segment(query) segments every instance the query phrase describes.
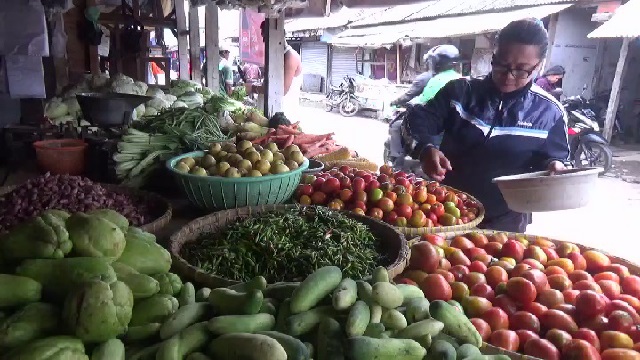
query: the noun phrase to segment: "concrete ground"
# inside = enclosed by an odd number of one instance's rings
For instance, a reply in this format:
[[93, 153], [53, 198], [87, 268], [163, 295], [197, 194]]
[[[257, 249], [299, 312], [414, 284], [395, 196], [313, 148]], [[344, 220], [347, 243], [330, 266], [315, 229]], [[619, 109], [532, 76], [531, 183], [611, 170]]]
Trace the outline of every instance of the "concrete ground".
[[[528, 233], [579, 243], [597, 248], [640, 264], [640, 247], [640, 148], [614, 149], [614, 167], [612, 171], [599, 179], [591, 202], [585, 207], [580, 209], [533, 214], [533, 223], [528, 228]], [[317, 107], [303, 107], [298, 118], [293, 121], [300, 121], [305, 132], [319, 134], [334, 132], [336, 141], [347, 146], [361, 155], [378, 164], [382, 164], [383, 143], [387, 137], [387, 125], [377, 120], [361, 117], [345, 118], [336, 112], [328, 113]]]

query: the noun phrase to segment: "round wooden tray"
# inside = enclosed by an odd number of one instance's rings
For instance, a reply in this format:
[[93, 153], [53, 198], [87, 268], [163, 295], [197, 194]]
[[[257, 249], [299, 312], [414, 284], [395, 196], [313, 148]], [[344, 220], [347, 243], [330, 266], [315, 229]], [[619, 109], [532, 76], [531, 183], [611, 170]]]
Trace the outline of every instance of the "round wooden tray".
[[481, 223], [485, 216], [485, 209], [481, 202], [471, 195], [453, 188], [447, 186], [443, 186], [448, 190], [464, 194], [470, 199], [475, 201], [479, 205], [478, 210], [478, 215], [474, 220], [462, 225], [448, 226], [424, 227], [420, 228], [404, 227], [396, 227], [396, 229], [408, 237], [417, 236], [425, 234], [444, 233], [449, 232], [464, 231], [476, 228]]
[[[173, 271], [188, 281], [191, 281], [199, 285], [211, 288], [224, 287], [238, 283], [238, 281], [222, 278], [204, 271], [192, 265], [180, 256], [181, 249], [184, 244], [196, 240], [202, 233], [212, 233], [222, 231], [227, 225], [263, 212], [297, 208], [301, 205], [264, 205], [260, 206], [231, 209], [218, 212], [196, 219], [186, 225], [170, 237], [169, 247], [173, 260]], [[409, 249], [404, 236], [392, 227], [375, 219], [345, 211], [343, 214], [368, 226], [376, 237], [381, 240], [383, 251], [395, 260], [386, 267], [391, 279], [402, 272], [408, 264], [409, 256]]]
[[[155, 220], [151, 222], [138, 227], [142, 230], [157, 235], [159, 234], [160, 230], [166, 226], [170, 221], [172, 217], [172, 206], [167, 200], [157, 194], [118, 185], [101, 183], [100, 185], [107, 190], [119, 194], [124, 194], [138, 201], [146, 204], [149, 206], [151, 218]], [[0, 189], [0, 196], [3, 196], [19, 186], [7, 186]]]

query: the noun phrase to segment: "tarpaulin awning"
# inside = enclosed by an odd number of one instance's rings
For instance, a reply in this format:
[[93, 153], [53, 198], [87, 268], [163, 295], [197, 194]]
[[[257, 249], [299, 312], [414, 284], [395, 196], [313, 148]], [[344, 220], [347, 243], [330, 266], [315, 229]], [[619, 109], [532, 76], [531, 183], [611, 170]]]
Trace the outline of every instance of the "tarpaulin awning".
[[348, 29], [331, 38], [330, 43], [336, 46], [349, 47], [380, 47], [392, 45], [402, 39], [443, 38], [479, 34], [500, 30], [512, 21], [528, 18], [542, 18], [561, 11], [574, 4], [563, 4], [544, 5], [508, 11], [487, 13], [453, 17], [445, 17], [432, 20], [409, 22], [401, 24], [372, 27]]
[[587, 38], [627, 38], [640, 37], [640, 22], [638, 18], [640, 14], [640, 0], [630, 0], [630, 1], [618, 8], [612, 17], [589, 34]]

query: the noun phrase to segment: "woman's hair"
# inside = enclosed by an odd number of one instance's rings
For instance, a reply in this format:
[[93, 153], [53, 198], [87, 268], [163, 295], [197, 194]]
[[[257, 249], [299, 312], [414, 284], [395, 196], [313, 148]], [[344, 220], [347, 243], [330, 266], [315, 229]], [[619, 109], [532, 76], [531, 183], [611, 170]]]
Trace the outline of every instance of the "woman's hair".
[[524, 19], [511, 22], [499, 32], [496, 43], [498, 48], [499, 47], [514, 43], [526, 45], [534, 45], [539, 47], [541, 59], [545, 58], [548, 50], [549, 41], [547, 31], [541, 21], [537, 19]]

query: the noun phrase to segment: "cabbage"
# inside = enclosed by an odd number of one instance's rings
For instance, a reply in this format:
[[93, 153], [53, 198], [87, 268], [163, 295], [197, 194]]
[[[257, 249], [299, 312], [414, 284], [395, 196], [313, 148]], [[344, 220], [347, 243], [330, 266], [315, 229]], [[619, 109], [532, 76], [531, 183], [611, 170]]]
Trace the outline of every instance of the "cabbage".
[[209, 89], [211, 88], [202, 88], [202, 90], [200, 90], [200, 92], [205, 100], [207, 100], [213, 96], [214, 94], [213, 90]]
[[168, 102], [162, 98], [154, 97], [145, 104], [156, 109], [162, 109], [167, 108], [170, 106], [169, 102]]
[[172, 87], [171, 89], [170, 87], [169, 93], [174, 96], [179, 97], [185, 93], [188, 92], [193, 92], [194, 90], [194, 88], [188, 87]]
[[109, 81], [109, 76], [106, 74], [102, 74], [98, 75], [94, 75], [91, 79], [89, 84], [91, 89], [99, 89], [107, 85]]
[[188, 107], [187, 104], [181, 101], [177, 100], [170, 106], [173, 108], [186, 108]]
[[61, 100], [60, 98], [54, 97], [45, 107], [44, 115], [48, 117], [49, 119], [53, 119], [61, 117], [67, 115], [69, 112], [68, 105]]
[[144, 115], [142, 115], [146, 117], [149, 116], [154, 116], [158, 114], [158, 110], [156, 108], [148, 106], [146, 106], [145, 109]]
[[134, 83], [138, 88], [139, 89], [137, 93], [137, 95], [145, 95], [148, 89], [148, 85], [146, 83], [139, 81], [135, 81], [135, 83]]
[[68, 106], [67, 107], [68, 114], [74, 117], [78, 117], [82, 114], [81, 109], [76, 97], [72, 97], [65, 99], [63, 103]]
[[195, 81], [179, 79], [175, 79], [177, 80], [171, 80], [171, 88], [192, 88], [190, 89], [198, 90], [202, 88], [202, 85]]
[[51, 120], [51, 122], [55, 125], [63, 125], [67, 123], [76, 123], [76, 118], [72, 116], [68, 115], [64, 115], [59, 117], [58, 117]]
[[155, 87], [148, 87], [147, 92], [146, 90], [146, 95], [158, 98], [162, 98], [165, 95], [162, 89]]
[[174, 95], [170, 94], [165, 94], [164, 96], [164, 100], [168, 102], [169, 104], [173, 104], [177, 99], [178, 98]]
[[[134, 109], [135, 118], [133, 119], [140, 119], [145, 113], [145, 105], [143, 104], [141, 104]], [[133, 113], [132, 116], [133, 118]]]
[[203, 96], [200, 94], [192, 91], [184, 93], [181, 97], [180, 95], [179, 100], [185, 103], [190, 109], [198, 107], [203, 105], [204, 101]]

